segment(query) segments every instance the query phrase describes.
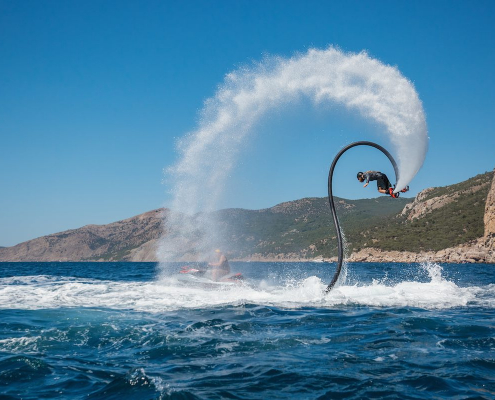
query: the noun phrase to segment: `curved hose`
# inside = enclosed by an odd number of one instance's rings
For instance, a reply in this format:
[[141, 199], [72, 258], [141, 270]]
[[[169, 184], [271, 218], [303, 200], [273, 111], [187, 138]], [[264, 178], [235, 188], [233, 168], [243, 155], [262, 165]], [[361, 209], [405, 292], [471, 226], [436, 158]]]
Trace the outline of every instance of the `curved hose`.
[[386, 155], [392, 164], [395, 172], [397, 182], [399, 178], [399, 173], [397, 165], [391, 154], [383, 147], [375, 143], [367, 141], [358, 141], [350, 144], [341, 149], [332, 162], [329, 173], [328, 182], [328, 195], [329, 203], [338, 239], [338, 265], [334, 277], [327, 287], [325, 292], [328, 293], [336, 283], [340, 274], [343, 262], [343, 251], [342, 236], [338, 219], [336, 213], [332, 190], [332, 181], [334, 169], [339, 158], [348, 150], [357, 146], [368, 146], [376, 148]]

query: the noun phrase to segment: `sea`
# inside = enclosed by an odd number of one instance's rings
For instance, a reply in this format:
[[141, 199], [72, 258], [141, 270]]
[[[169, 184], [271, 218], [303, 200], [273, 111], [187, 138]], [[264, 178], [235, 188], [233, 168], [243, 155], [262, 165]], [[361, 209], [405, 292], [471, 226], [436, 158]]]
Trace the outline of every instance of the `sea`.
[[181, 264], [137, 263], [58, 263], [0, 263], [0, 399], [377, 399], [495, 399], [495, 265], [478, 264], [392, 263], [348, 263], [338, 284], [328, 295], [324, 290], [335, 271], [335, 263], [277, 263], [231, 262], [232, 269], [243, 274], [245, 280], [238, 284], [209, 284], [181, 279]]

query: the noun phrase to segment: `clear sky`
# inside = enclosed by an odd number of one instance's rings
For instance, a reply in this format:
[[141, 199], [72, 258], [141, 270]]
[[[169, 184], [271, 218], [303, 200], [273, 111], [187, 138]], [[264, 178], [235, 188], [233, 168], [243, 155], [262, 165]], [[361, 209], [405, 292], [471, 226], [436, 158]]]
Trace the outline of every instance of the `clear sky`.
[[[491, 1], [170, 1], [0, 1], [0, 246], [9, 246], [33, 238], [89, 224], [105, 224], [167, 205], [171, 198], [162, 170], [177, 161], [176, 139], [195, 129], [204, 100], [212, 97], [228, 72], [275, 54], [288, 58], [296, 53], [332, 45], [349, 52], [365, 51], [385, 64], [396, 65], [403, 75], [413, 82], [426, 110], [430, 144], [425, 164], [411, 184], [411, 196], [425, 188], [455, 183], [495, 168], [495, 2]], [[346, 112], [316, 110], [303, 103], [267, 118], [245, 145], [245, 151], [239, 155], [239, 167], [232, 171], [221, 207], [263, 208], [304, 197], [326, 195], [326, 175], [334, 155], [342, 146], [354, 140], [377, 140], [365, 122]], [[377, 197], [374, 187], [363, 188], [355, 179], [356, 170], [380, 169], [387, 164], [370, 164], [376, 154], [358, 150], [341, 164], [353, 179], [341, 178], [335, 194], [348, 198]]]

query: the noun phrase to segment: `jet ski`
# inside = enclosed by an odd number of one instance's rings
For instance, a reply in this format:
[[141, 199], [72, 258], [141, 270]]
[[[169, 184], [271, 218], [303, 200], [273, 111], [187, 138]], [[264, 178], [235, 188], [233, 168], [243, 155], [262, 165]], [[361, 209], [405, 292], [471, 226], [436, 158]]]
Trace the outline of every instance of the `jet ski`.
[[243, 275], [240, 273], [235, 273], [224, 276], [219, 281], [215, 281], [211, 279], [211, 272], [206, 269], [202, 269], [195, 267], [187, 266], [183, 266], [179, 272], [179, 280], [185, 283], [189, 283], [198, 284], [202, 286], [214, 287], [218, 287], [236, 285], [242, 283], [244, 279]]

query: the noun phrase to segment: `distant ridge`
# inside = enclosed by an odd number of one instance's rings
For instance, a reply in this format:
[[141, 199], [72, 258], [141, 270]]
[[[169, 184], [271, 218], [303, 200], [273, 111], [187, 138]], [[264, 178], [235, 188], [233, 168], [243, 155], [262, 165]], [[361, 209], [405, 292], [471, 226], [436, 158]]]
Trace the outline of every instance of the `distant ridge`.
[[110, 261], [135, 260], [153, 261], [155, 257], [153, 245], [163, 232], [163, 217], [166, 213], [166, 209], [158, 209], [124, 220], [105, 225], [89, 225], [79, 228], [45, 236], [21, 243], [15, 246], [0, 249], [0, 261]]
[[[370, 199], [353, 200], [337, 199], [337, 212], [346, 237], [348, 251], [351, 261], [419, 261], [425, 258], [447, 262], [495, 262], [493, 247], [495, 224], [495, 184], [493, 172], [488, 172], [454, 185], [423, 190], [415, 199], [382, 197]], [[230, 259], [249, 260], [305, 260], [322, 259], [331, 260], [336, 254], [335, 234], [326, 198], [307, 198], [286, 202], [264, 210], [226, 209], [213, 213], [219, 225], [224, 242], [219, 244], [226, 252]], [[105, 225], [88, 225], [80, 228], [41, 237], [10, 247], [0, 248], [0, 261], [156, 261], [157, 242], [166, 232], [167, 209], [158, 209], [130, 218]], [[180, 260], [195, 260], [192, 240], [183, 250]]]

